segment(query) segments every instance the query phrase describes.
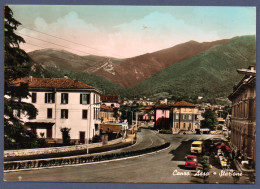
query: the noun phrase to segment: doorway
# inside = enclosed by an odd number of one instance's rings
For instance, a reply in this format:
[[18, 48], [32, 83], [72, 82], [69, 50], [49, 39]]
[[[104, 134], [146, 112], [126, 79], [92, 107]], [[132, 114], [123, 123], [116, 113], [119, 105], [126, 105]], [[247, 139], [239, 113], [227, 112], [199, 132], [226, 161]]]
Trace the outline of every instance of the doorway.
[[79, 136], [80, 134], [79, 139], [80, 139], [79, 143], [84, 144], [85, 144], [85, 132], [80, 131]]

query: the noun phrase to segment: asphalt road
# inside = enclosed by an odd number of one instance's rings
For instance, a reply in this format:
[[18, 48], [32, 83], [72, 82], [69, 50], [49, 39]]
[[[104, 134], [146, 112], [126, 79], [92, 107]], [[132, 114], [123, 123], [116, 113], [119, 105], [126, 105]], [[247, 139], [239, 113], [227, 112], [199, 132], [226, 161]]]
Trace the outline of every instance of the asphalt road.
[[[59, 168], [51, 168], [45, 169], [24, 171], [4, 173], [4, 180], [8, 182], [20, 181], [25, 182], [116, 182], [125, 183], [125, 182], [136, 183], [204, 183], [203, 177], [199, 176], [194, 176], [195, 170], [188, 170], [184, 168], [184, 156], [189, 153], [192, 141], [197, 140], [205, 140], [217, 136], [207, 135], [183, 135], [159, 134], [150, 130], [144, 129], [138, 133], [138, 140], [136, 144], [126, 149], [121, 149], [118, 151], [122, 151], [132, 149], [140, 149], [146, 147], [157, 146], [167, 141], [171, 143], [170, 147], [159, 152], [125, 160], [120, 160], [108, 162], [103, 162], [94, 164], [90, 164], [75, 166], [67, 166]], [[210, 183], [233, 183], [233, 177], [219, 177], [218, 180], [216, 175], [214, 178], [210, 176]], [[218, 173], [222, 170], [213, 169]]]

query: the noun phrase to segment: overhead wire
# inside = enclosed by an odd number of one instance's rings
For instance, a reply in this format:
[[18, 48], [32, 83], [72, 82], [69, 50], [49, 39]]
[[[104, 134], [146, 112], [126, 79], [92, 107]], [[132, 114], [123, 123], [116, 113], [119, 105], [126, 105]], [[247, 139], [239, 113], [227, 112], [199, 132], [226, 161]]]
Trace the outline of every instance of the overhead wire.
[[[25, 44], [30, 44], [28, 45], [36, 46], [41, 48], [46, 49], [46, 47], [44, 47], [37, 45], [26, 42]], [[82, 59], [93, 62], [95, 62], [95, 63], [101, 60], [93, 60], [85, 57], [85, 58]], [[51, 57], [55, 59], [58, 59], [64, 61], [64, 59], [57, 57], [56, 57], [49, 55]]]
[[[39, 31], [34, 29], [32, 29], [28, 27], [22, 26], [24, 28], [28, 30], [30, 30], [36, 32], [52, 37], [62, 40], [78, 45], [86, 47], [100, 52], [104, 52], [96, 48], [91, 47], [87, 45], [82, 44], [68, 40], [54, 35], [48, 34], [44, 32]], [[122, 58], [121, 55], [116, 54], [112, 53], [114, 54], [111, 54], [120, 58]]]
[[[18, 32], [19, 34], [27, 37], [41, 41], [52, 44], [58, 46], [72, 50], [77, 51], [83, 53], [87, 53], [79, 50], [74, 49], [61, 45], [51, 42], [47, 41], [34, 37], [28, 35]], [[90, 55], [88, 52], [87, 55]]]

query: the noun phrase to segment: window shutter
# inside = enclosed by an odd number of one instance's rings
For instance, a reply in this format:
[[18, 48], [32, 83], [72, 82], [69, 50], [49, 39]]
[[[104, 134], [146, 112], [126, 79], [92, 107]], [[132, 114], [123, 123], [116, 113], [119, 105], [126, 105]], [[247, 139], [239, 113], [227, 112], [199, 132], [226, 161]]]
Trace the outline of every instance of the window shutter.
[[45, 93], [45, 103], [47, 103], [47, 93]]
[[37, 93], [32, 93], [32, 103], [36, 103], [37, 95]]
[[87, 103], [90, 104], [90, 94], [88, 94], [87, 97]]
[[80, 104], [82, 104], [82, 94], [80, 94]]
[[53, 93], [52, 98], [52, 102], [55, 103], [55, 93]]
[[68, 119], [68, 110], [66, 110], [65, 115], [66, 113], [65, 117], [66, 115], [66, 119]]

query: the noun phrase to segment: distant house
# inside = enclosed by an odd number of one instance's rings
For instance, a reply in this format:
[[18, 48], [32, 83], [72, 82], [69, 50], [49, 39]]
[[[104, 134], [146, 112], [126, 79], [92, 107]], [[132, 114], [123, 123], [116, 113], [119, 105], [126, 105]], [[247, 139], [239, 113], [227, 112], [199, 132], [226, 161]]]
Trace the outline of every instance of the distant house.
[[196, 105], [183, 101], [179, 101], [172, 105], [173, 122], [172, 126], [172, 130], [173, 132], [177, 132], [181, 130], [184, 131], [190, 131], [194, 132], [198, 123], [198, 121], [197, 116], [199, 112], [197, 107], [196, 109]]
[[38, 110], [38, 115], [33, 119], [28, 119], [25, 115], [21, 115], [21, 118], [24, 122], [24, 126], [29, 130], [40, 137], [46, 138], [47, 141], [62, 142], [62, 134], [60, 129], [66, 127], [71, 129], [70, 134], [71, 140], [77, 143], [86, 143], [87, 140], [92, 138], [94, 135], [99, 134], [99, 128], [100, 120], [99, 116], [100, 108], [100, 98], [101, 92], [93, 87], [82, 82], [66, 78], [31, 78], [23, 78], [15, 81], [12, 85], [12, 87], [18, 87], [23, 84], [28, 84], [28, 89], [31, 96], [27, 100], [26, 98], [22, 99], [23, 102], [32, 103]]
[[110, 107], [104, 105], [100, 105], [100, 116], [102, 123], [117, 122], [116, 118], [114, 116], [114, 109]]
[[233, 91], [228, 97], [232, 102], [232, 112], [230, 125], [231, 127], [231, 142], [237, 151], [240, 151], [241, 154], [251, 160], [252, 164], [255, 165], [256, 155], [256, 71], [255, 66], [251, 66], [247, 69], [240, 69], [236, 71], [241, 74], [245, 75], [241, 81], [236, 86]]
[[119, 95], [115, 95], [116, 94], [112, 95], [102, 95], [101, 98], [102, 104], [103, 104], [109, 107], [116, 108], [120, 108], [120, 105], [121, 99]]
[[139, 125], [148, 125], [149, 123], [150, 127], [152, 123], [153, 125], [154, 117], [154, 107], [152, 106], [145, 106], [141, 108], [140, 108], [137, 114], [138, 116]]
[[142, 121], [153, 121], [154, 119], [154, 110], [153, 106], [146, 106], [140, 109], [139, 117], [140, 116], [139, 120]]

